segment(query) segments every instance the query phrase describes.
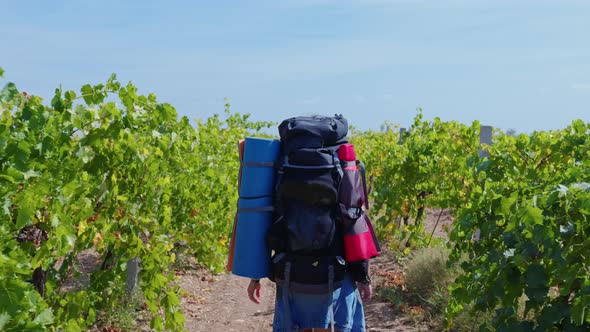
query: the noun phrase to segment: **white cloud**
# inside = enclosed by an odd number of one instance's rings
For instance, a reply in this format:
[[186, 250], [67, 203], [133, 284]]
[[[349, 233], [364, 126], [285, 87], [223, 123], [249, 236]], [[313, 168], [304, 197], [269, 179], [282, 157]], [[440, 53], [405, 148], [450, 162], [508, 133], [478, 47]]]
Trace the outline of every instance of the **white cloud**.
[[572, 85], [572, 89], [580, 91], [590, 91], [590, 83], [577, 83]]

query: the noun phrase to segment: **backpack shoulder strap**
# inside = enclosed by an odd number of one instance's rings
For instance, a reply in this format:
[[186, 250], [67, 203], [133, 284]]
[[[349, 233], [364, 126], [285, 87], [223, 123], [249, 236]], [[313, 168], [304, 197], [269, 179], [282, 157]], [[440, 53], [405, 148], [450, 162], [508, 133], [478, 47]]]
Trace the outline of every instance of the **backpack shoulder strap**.
[[363, 189], [365, 198], [365, 206], [368, 211], [369, 208], [369, 201], [367, 188], [366, 173], [366, 169], [364, 163], [358, 160], [356, 162], [358, 168], [359, 168], [362, 178]]
[[339, 179], [342, 179], [344, 174], [342, 166], [341, 161], [339, 158], [337, 150], [333, 152], [333, 162], [339, 175]]

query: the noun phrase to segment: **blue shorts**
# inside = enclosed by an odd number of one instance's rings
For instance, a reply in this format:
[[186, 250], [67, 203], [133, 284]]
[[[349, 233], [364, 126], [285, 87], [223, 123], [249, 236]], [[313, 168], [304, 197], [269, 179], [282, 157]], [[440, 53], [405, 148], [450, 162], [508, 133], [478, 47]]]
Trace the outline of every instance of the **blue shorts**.
[[273, 332], [291, 332], [307, 328], [330, 328], [330, 315], [329, 306], [330, 300], [332, 300], [334, 312], [335, 329], [342, 332], [365, 332], [365, 322], [363, 306], [355, 283], [348, 274], [346, 274], [342, 287], [334, 291], [331, 297], [328, 293], [323, 295], [307, 294], [290, 292], [289, 297], [289, 305], [291, 313], [291, 328], [286, 327], [285, 306], [283, 300], [283, 288], [277, 287], [275, 306], [275, 313], [273, 323]]

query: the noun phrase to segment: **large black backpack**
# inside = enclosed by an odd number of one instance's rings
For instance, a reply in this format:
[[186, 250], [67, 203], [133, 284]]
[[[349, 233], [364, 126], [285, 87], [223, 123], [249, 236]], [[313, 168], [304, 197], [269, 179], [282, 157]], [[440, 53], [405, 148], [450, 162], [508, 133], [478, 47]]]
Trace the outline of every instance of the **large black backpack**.
[[274, 221], [267, 234], [267, 244], [275, 253], [273, 259], [273, 277], [277, 283], [297, 291], [312, 293], [324, 293], [340, 287], [345, 272], [344, 249], [339, 227], [338, 191], [343, 172], [341, 163], [338, 157], [338, 150], [341, 144], [347, 143], [348, 122], [341, 114], [333, 117], [316, 116], [296, 117], [285, 120], [278, 126], [281, 140], [281, 153], [276, 166], [275, 206]]

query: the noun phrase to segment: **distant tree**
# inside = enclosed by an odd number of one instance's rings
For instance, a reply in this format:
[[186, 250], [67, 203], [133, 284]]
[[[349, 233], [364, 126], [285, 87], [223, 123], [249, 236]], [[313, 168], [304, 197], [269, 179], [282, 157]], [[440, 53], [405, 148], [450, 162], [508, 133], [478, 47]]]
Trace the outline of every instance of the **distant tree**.
[[516, 136], [517, 135], [517, 131], [515, 129], [511, 128], [506, 130], [506, 135], [512, 136]]
[[385, 121], [380, 127], [380, 132], [388, 132], [394, 130], [400, 126], [392, 123], [389, 121]]

